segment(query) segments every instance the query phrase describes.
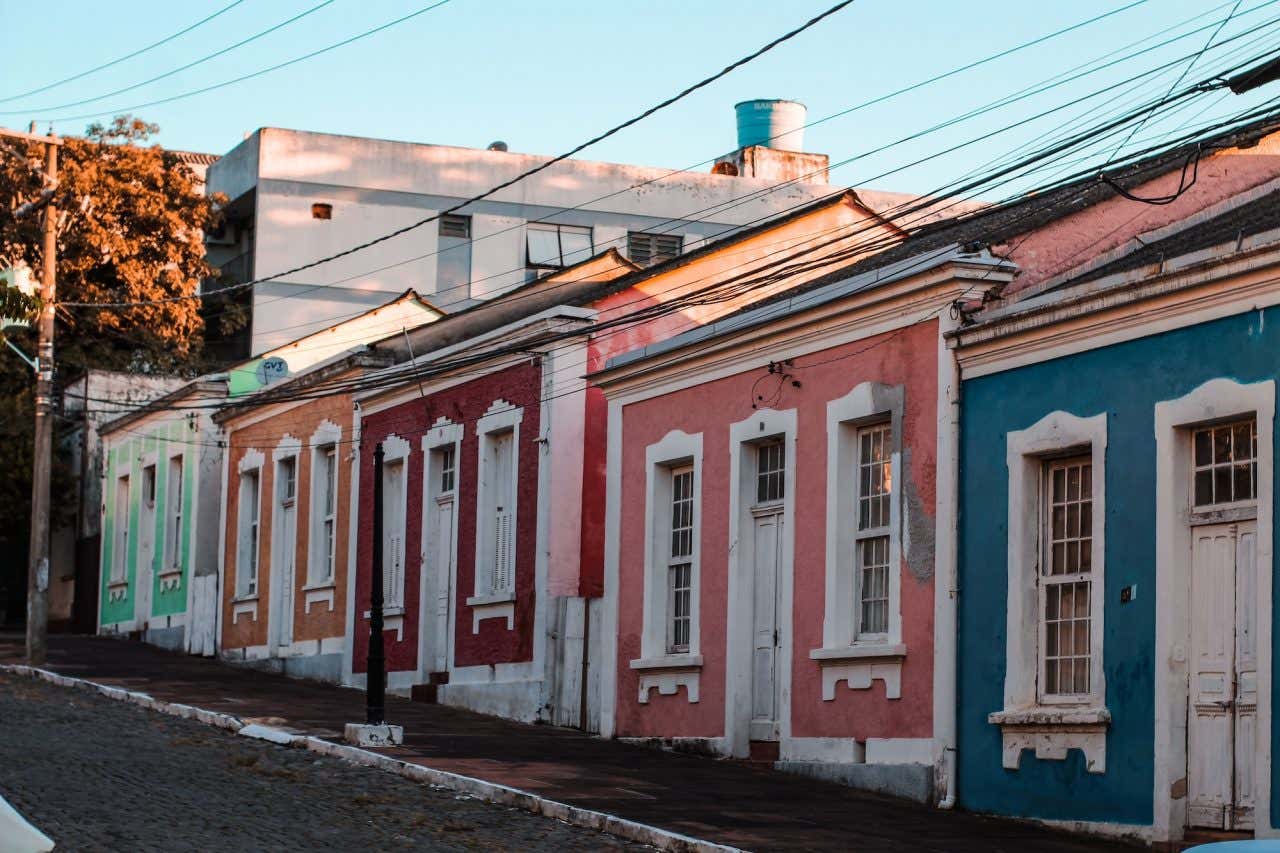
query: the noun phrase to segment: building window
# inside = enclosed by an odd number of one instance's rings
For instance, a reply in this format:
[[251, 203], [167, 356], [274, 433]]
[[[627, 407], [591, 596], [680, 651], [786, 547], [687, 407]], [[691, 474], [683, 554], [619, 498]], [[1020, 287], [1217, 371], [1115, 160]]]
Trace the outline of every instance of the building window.
[[309, 584], [321, 584], [332, 580], [335, 572], [337, 485], [338, 463], [336, 445], [330, 444], [319, 447], [316, 452], [312, 483], [313, 494], [311, 535], [313, 554], [310, 564]]
[[311, 213], [313, 218], [319, 220], [332, 220], [333, 206], [329, 203], [313, 203], [311, 206]]
[[296, 457], [291, 456], [280, 460], [278, 470], [278, 481], [279, 498], [282, 506], [293, 506], [296, 500]]
[[436, 285], [436, 294], [446, 296], [448, 300], [468, 298], [471, 279], [472, 251], [471, 216], [447, 214], [439, 219]]
[[538, 223], [530, 223], [527, 228], [527, 266], [533, 278], [548, 272], [565, 268], [589, 259], [594, 254], [591, 228], [575, 226]]
[[859, 429], [856, 436], [857, 454], [856, 504], [857, 514], [854, 551], [856, 567], [858, 626], [856, 632], [857, 638], [881, 637], [889, 632], [890, 518], [892, 483], [892, 436], [890, 423], [886, 422]]
[[451, 493], [455, 490], [456, 472], [456, 445], [450, 444], [438, 449], [438, 467], [440, 474], [439, 493], [443, 495]]
[[115, 531], [115, 546], [111, 569], [111, 582], [124, 582], [127, 578], [127, 562], [129, 550], [129, 505], [130, 478], [126, 475], [118, 478], [116, 484], [114, 515]]
[[154, 507], [156, 499], [156, 492], [157, 488], [156, 477], [156, 465], [153, 463], [143, 467], [143, 490], [144, 500], [147, 507]]
[[785, 446], [781, 438], [757, 445], [757, 504], [779, 503], [785, 499]]
[[403, 596], [406, 528], [406, 459], [400, 458], [384, 462], [382, 486], [383, 492], [383, 582], [384, 606], [388, 608], [399, 608], [403, 606]]
[[238, 537], [236, 583], [237, 598], [257, 595], [259, 545], [260, 497], [260, 469], [254, 468], [241, 473], [238, 504]]
[[179, 570], [183, 568], [182, 540], [183, 532], [183, 491], [184, 457], [180, 455], [169, 459], [166, 493], [166, 527], [165, 564], [169, 569]]
[[514, 430], [508, 429], [485, 435], [483, 443], [485, 458], [485, 505], [482, 511], [487, 518], [485, 556], [489, 594], [499, 594], [514, 592], [515, 544], [515, 526], [514, 483], [515, 457]]
[[1247, 420], [1197, 429], [1193, 433], [1193, 453], [1194, 474], [1193, 501], [1197, 508], [1255, 500], [1257, 495], [1257, 436], [1256, 417]]
[[640, 232], [627, 232], [628, 257], [638, 265], [644, 267], [659, 264], [676, 257], [681, 254], [683, 246], [683, 236], [678, 234], [659, 234]]
[[671, 497], [668, 563], [668, 654], [688, 653], [691, 633], [692, 573], [694, 542], [693, 514], [694, 510], [694, 473], [691, 465], [670, 469], [670, 491]]
[[1088, 457], [1046, 463], [1042, 540], [1045, 544], [1039, 575], [1041, 624], [1040, 695], [1041, 700], [1086, 699], [1091, 691], [1090, 676], [1092, 665], [1091, 612], [1092, 524], [1092, 464]]

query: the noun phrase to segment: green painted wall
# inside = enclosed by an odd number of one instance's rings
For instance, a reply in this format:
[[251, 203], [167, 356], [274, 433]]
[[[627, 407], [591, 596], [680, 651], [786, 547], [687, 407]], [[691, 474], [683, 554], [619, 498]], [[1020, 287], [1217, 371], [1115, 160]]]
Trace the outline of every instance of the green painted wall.
[[[106, 625], [127, 621], [136, 617], [167, 616], [185, 611], [190, 573], [191, 544], [195, 517], [194, 509], [198, 463], [196, 434], [186, 418], [138, 428], [131, 434], [122, 430], [113, 437], [107, 454], [103, 498], [104, 503], [100, 624]], [[177, 455], [183, 459], [182, 505], [182, 524], [179, 565], [181, 572], [176, 585], [166, 578], [170, 588], [162, 590], [161, 572], [167, 538], [169, 468]], [[124, 576], [129, 585], [123, 597], [113, 601], [110, 584], [117, 557], [117, 532], [121, 524], [129, 525]], [[156, 477], [154, 513], [144, 507], [143, 459], [155, 459]], [[129, 476], [129, 498], [126, 518], [118, 518], [116, 512], [116, 493], [119, 477]], [[149, 526], [152, 545], [149, 566], [140, 565], [143, 525], [148, 514], [155, 515]], [[149, 575], [150, 605], [148, 614], [139, 612], [139, 578]]]

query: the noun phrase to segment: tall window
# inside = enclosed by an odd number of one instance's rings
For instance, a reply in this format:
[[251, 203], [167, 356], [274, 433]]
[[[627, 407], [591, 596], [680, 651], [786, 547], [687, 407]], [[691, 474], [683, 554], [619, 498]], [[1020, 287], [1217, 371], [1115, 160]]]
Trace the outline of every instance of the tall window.
[[692, 465], [670, 469], [671, 487], [670, 528], [668, 562], [668, 654], [688, 653], [690, 644], [692, 592], [692, 563], [694, 550], [694, 473]]
[[856, 435], [857, 458], [856, 526], [854, 552], [856, 567], [858, 623], [855, 633], [858, 639], [887, 634], [889, 629], [889, 595], [890, 511], [892, 484], [892, 450], [891, 425], [887, 422], [860, 428]]
[[488, 535], [489, 543], [487, 559], [490, 563], [490, 592], [495, 594], [508, 593], [514, 591], [515, 559], [514, 549], [515, 539], [514, 472], [515, 459], [514, 434], [511, 429], [487, 435], [485, 441], [487, 458], [486, 511], [489, 515]]
[[785, 445], [781, 439], [761, 443], [757, 448], [757, 503], [763, 504], [780, 502], [785, 499]]
[[531, 277], [535, 278], [548, 272], [564, 268], [589, 259], [593, 254], [592, 230], [588, 227], [537, 223], [530, 223], [527, 228], [527, 265]]
[[443, 495], [454, 492], [456, 481], [456, 448], [453, 443], [442, 447], [436, 451], [438, 455], [440, 476], [439, 493]]
[[146, 508], [154, 507], [156, 498], [156, 464], [150, 464], [143, 467], [143, 495]]
[[171, 458], [168, 467], [166, 493], [166, 517], [165, 566], [170, 569], [179, 570], [183, 568], [182, 542], [183, 528], [183, 491], [184, 457], [179, 455]]
[[405, 509], [406, 485], [405, 481], [406, 461], [402, 458], [386, 462], [383, 469], [383, 511], [384, 515], [383, 566], [384, 604], [389, 608], [403, 606], [403, 594], [406, 526]]
[[644, 267], [661, 263], [676, 257], [681, 253], [683, 245], [683, 236], [679, 234], [659, 234], [640, 232], [627, 232], [628, 257], [638, 265]]
[[311, 527], [312, 559], [309, 565], [309, 583], [317, 584], [332, 580], [335, 570], [336, 539], [337, 473], [338, 464], [336, 446], [331, 444], [319, 448], [316, 453], [312, 484], [313, 494]]
[[1257, 453], [1256, 418], [1198, 429], [1193, 432], [1194, 460], [1194, 505], [1202, 507], [1256, 500], [1257, 491]]
[[468, 298], [471, 279], [472, 245], [471, 216], [448, 214], [441, 217], [438, 224], [438, 244], [436, 294], [445, 296], [448, 300]]
[[116, 484], [114, 513], [115, 535], [114, 551], [111, 570], [111, 582], [124, 582], [127, 578], [127, 561], [129, 550], [129, 520], [130, 500], [129, 496], [130, 482], [129, 475], [118, 477]]
[[237, 597], [254, 596], [257, 592], [258, 569], [260, 497], [259, 489], [260, 471], [256, 468], [241, 473], [238, 506], [238, 547], [236, 581]]
[[1092, 660], [1091, 615], [1092, 523], [1092, 463], [1090, 457], [1082, 457], [1046, 463], [1042, 541], [1043, 549], [1039, 581], [1041, 624], [1040, 699], [1082, 701], [1091, 691], [1090, 677]]

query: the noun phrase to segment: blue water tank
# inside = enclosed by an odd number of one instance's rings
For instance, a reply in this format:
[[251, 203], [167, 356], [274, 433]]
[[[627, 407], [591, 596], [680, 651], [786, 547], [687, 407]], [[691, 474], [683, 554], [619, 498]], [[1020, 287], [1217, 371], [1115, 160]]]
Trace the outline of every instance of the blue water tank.
[[738, 147], [763, 146], [786, 151], [803, 151], [803, 131], [806, 120], [806, 106], [794, 101], [775, 99], [757, 99], [741, 102], [735, 105], [737, 124]]

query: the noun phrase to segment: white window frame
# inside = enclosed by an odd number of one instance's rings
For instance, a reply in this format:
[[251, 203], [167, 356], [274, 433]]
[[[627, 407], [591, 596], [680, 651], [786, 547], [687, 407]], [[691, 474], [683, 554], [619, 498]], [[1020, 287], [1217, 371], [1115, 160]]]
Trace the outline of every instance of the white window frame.
[[[311, 448], [308, 512], [308, 542], [307, 587], [323, 587], [336, 583], [338, 526], [340, 513], [341, 447], [342, 433], [340, 427], [325, 419], [307, 441]], [[331, 514], [325, 508], [326, 484], [320, 478], [325, 457], [331, 453], [333, 458], [333, 505]], [[325, 522], [331, 524], [332, 538], [325, 535]]]
[[[665, 506], [666, 532], [663, 542], [666, 546], [667, 560], [667, 611], [665, 617], [667, 638], [666, 653], [672, 655], [688, 653], [692, 622], [693, 574], [692, 570], [697, 548], [694, 521], [697, 505], [697, 480], [691, 463], [668, 466], [662, 475], [666, 480]], [[676, 528], [674, 515], [678, 501], [688, 503], [689, 517], [687, 525]], [[690, 539], [688, 553], [675, 555], [675, 537], [677, 530], [687, 533]], [[677, 498], [675, 490], [677, 480], [687, 475], [689, 479], [689, 495]], [[682, 590], [689, 595], [685, 615], [681, 617], [677, 616], [677, 600]], [[689, 575], [683, 584], [678, 584], [676, 574], [683, 566]], [[684, 642], [680, 642], [677, 619], [686, 622]]]
[[[169, 457], [166, 472], [165, 540], [163, 562], [163, 568], [167, 571], [181, 571], [184, 567], [182, 548], [183, 525], [185, 520], [183, 496], [187, 473], [184, 453], [179, 453]], [[177, 474], [176, 490], [174, 480], [175, 470]]]
[[399, 524], [399, 530], [392, 530], [388, 525], [386, 532], [392, 536], [398, 533], [402, 551], [400, 571], [396, 573], [391, 562], [394, 556], [384, 542], [383, 553], [383, 580], [384, 616], [403, 614], [408, 559], [407, 546], [407, 532], [408, 528], [407, 501], [409, 484], [410, 442], [392, 433], [383, 439], [383, 481], [376, 484], [376, 488], [384, 488], [388, 464], [399, 464], [401, 472], [400, 505], [396, 508], [387, 507], [384, 499], [383, 513], [385, 526], [389, 510], [395, 509]]
[[[115, 477], [115, 490], [112, 496], [113, 501], [114, 531], [113, 553], [110, 577], [110, 584], [125, 584], [128, 579], [129, 534], [132, 484], [130, 473], [125, 473]], [[123, 503], [124, 513], [119, 512]]]
[[[703, 435], [674, 430], [646, 448], [645, 519], [643, 624], [641, 638], [641, 658], [630, 661], [630, 667], [639, 672], [639, 703], [648, 704], [651, 691], [655, 687], [661, 695], [674, 695], [682, 685], [688, 701], [695, 704], [699, 699], [699, 671], [702, 665], [700, 620], [701, 606], [700, 562], [703, 482]], [[670, 576], [672, 473], [683, 468], [693, 473], [692, 553], [690, 559], [689, 643], [685, 652], [673, 652], [670, 645], [670, 611], [672, 599]]]
[[[843, 683], [853, 690], [870, 689], [873, 681], [882, 680], [887, 698], [901, 697], [901, 667], [907, 653], [902, 634], [901, 583], [904, 560], [902, 486], [904, 476], [902, 463], [905, 387], [865, 381], [827, 404], [826, 541], [823, 647], [811, 650], [809, 655], [822, 669], [823, 701], [835, 701], [837, 686]], [[889, 427], [891, 487], [889, 497], [887, 631], [873, 634], [861, 632], [861, 576], [858, 546], [862, 538], [886, 535], [886, 527], [859, 532], [859, 435], [868, 428]]]
[[[500, 398], [494, 401], [475, 426], [478, 439], [476, 525], [476, 547], [473, 595], [468, 600], [468, 605], [477, 606], [515, 601], [518, 585], [519, 508], [518, 493], [520, 462], [520, 427], [524, 410]], [[511, 434], [512, 454], [508, 487], [511, 507], [509, 513], [513, 521], [510, 549], [512, 564], [510, 583], [503, 589], [496, 584], [494, 554], [496, 530], [494, 523], [495, 508], [491, 448], [497, 437], [507, 432]], [[510, 615], [505, 610], [491, 615]]]
[[[1002, 729], [1004, 768], [1018, 769], [1024, 749], [1034, 749], [1037, 758], [1064, 759], [1071, 748], [1083, 751], [1088, 772], [1105, 773], [1106, 730], [1111, 718], [1105, 702], [1104, 639], [1106, 496], [1107, 413], [1085, 418], [1056, 410], [1022, 431], [1010, 431], [1005, 438], [1008, 481], [1006, 667], [1003, 710], [988, 714], [988, 721]], [[1092, 518], [1090, 612], [1090, 693], [1041, 701], [1040, 682], [1043, 627], [1042, 562], [1044, 558], [1044, 476], [1049, 460], [1088, 456], [1092, 466]]]
[[[1090, 636], [1089, 660], [1090, 664], [1089, 680], [1092, 685], [1100, 650], [1100, 636], [1092, 633], [1092, 622], [1103, 602], [1095, 597], [1094, 576], [1092, 563], [1088, 572], [1083, 571], [1054, 575], [1046, 571], [1052, 560], [1053, 535], [1052, 530], [1052, 515], [1054, 500], [1052, 480], [1055, 471], [1088, 463], [1090, 467], [1090, 483], [1093, 481], [1093, 458], [1089, 452], [1047, 458], [1042, 461], [1041, 470], [1039, 535], [1040, 539], [1036, 569], [1037, 601], [1036, 608], [1037, 634], [1036, 661], [1036, 697], [1038, 705], [1063, 705], [1088, 706], [1094, 704], [1094, 696], [1091, 689], [1082, 693], [1062, 692], [1048, 693], [1047, 688], [1047, 633], [1048, 629], [1047, 602], [1051, 588], [1088, 582], [1090, 586], [1089, 604]], [[1092, 562], [1093, 552], [1091, 535], [1089, 554]], [[1091, 524], [1093, 519], [1092, 504], [1090, 510]]]
[[[585, 226], [557, 223], [529, 222], [525, 236], [526, 268], [541, 274], [566, 268], [594, 256], [596, 251], [594, 240], [594, 229], [590, 226]], [[559, 264], [541, 263], [535, 263], [529, 255], [528, 241], [529, 237], [528, 232], [537, 231], [556, 234], [557, 240]], [[562, 236], [566, 232], [587, 236], [591, 247], [586, 257], [579, 260], [566, 262]]]
[[[265, 462], [264, 453], [255, 449], [245, 453], [238, 464], [236, 539], [236, 561], [235, 596], [237, 600], [257, 599], [259, 592], [261, 549], [262, 474]], [[251, 519], [245, 516], [246, 478], [251, 475], [257, 479], [253, 495], [254, 511]], [[254, 533], [251, 544], [245, 541], [250, 531]]]

